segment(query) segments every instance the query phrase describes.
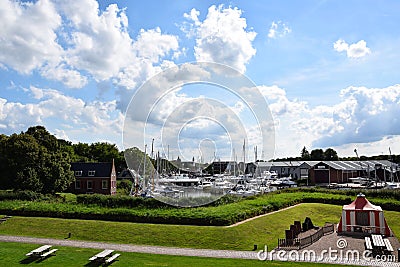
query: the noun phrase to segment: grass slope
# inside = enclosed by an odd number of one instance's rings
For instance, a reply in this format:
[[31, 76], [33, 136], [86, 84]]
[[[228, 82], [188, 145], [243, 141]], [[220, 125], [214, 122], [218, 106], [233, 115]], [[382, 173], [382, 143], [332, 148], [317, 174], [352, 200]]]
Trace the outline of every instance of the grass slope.
[[[130, 253], [122, 252], [119, 260], [114, 262], [111, 266], [124, 266], [128, 267], [135, 266], [172, 266], [176, 267], [191, 266], [211, 266], [215, 267], [246, 266], [252, 266], [256, 267], [261, 266], [294, 267], [317, 266], [317, 264], [305, 263], [287, 262], [266, 262], [255, 260], [227, 259], [222, 259], [195, 257], [190, 257], [148, 254], [136, 253]], [[94, 254], [99, 252], [99, 250], [67, 247], [56, 247], [59, 249], [54, 256], [47, 258], [39, 263], [43, 266], [61, 266], [65, 267], [72, 266], [84, 266], [89, 263], [88, 259]], [[0, 266], [19, 266], [29, 264], [40, 264], [37, 262], [29, 262], [24, 255], [31, 250], [39, 246], [32, 244], [8, 243], [0, 243]], [[336, 265], [318, 264], [320, 266], [338, 266]]]
[[234, 227], [201, 226], [149, 224], [87, 220], [29, 217], [14, 217], [0, 225], [0, 234], [45, 237], [60, 239], [67, 237], [68, 233], [72, 233], [72, 239], [121, 243], [168, 246], [198, 248], [245, 250], [251, 250], [256, 243], [259, 247], [266, 245], [271, 249], [277, 246], [277, 238], [282, 238], [286, 229], [296, 220], [304, 221], [306, 216], [310, 217], [316, 225], [322, 225], [326, 222], [339, 222], [342, 207], [336, 205], [305, 203], [292, 208], [267, 215]]

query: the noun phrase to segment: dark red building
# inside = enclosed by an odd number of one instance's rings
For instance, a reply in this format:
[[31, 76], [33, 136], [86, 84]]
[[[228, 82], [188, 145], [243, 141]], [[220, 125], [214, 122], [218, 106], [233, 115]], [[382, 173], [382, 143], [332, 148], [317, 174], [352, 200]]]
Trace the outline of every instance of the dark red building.
[[85, 163], [79, 162], [75, 163], [71, 163], [71, 170], [74, 171], [75, 178], [75, 182], [71, 185], [70, 190], [72, 193], [79, 194], [83, 194], [92, 193], [112, 195], [116, 194], [116, 172], [114, 164], [114, 160], [113, 162], [91, 163]]
[[393, 170], [392, 162], [384, 160], [371, 160], [369, 161], [322, 161], [316, 164], [309, 169], [309, 177], [311, 184], [345, 183], [352, 182], [351, 178], [364, 177], [368, 177], [375, 181], [385, 182], [390, 180], [393, 175], [397, 176], [396, 174], [397, 166]]

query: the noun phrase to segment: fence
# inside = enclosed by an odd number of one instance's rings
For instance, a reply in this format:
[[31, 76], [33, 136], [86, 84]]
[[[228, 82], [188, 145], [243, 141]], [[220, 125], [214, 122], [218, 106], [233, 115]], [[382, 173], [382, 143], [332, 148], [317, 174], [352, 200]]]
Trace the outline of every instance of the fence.
[[308, 246], [319, 240], [322, 236], [333, 233], [334, 231], [334, 225], [332, 224], [328, 224], [320, 228], [314, 233], [306, 237], [301, 238], [287, 239], [278, 239], [278, 248], [287, 247], [295, 248], [300, 249]]

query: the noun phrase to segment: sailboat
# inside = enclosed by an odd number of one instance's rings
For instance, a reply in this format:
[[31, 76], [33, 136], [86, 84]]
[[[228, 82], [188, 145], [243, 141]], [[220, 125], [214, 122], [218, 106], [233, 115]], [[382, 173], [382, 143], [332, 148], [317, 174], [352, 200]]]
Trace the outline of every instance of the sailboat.
[[389, 146], [390, 160], [391, 158], [390, 175], [390, 181], [385, 183], [385, 187], [383, 188], [390, 189], [400, 189], [400, 185], [399, 181], [395, 182], [394, 179], [394, 175], [392, 174], [397, 174], [397, 167], [394, 171], [392, 160], [391, 150]]

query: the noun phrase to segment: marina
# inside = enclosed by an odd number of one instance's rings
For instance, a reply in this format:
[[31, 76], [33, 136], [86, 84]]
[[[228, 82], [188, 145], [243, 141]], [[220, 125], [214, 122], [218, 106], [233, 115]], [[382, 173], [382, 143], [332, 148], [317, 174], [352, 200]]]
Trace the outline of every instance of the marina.
[[[219, 160], [217, 166], [222, 172], [210, 175], [205, 170], [189, 171], [181, 170], [169, 173], [164, 172], [160, 174], [156, 171], [145, 177], [140, 176], [138, 171], [131, 170], [132, 175], [135, 179], [136, 183], [132, 186], [131, 195], [157, 198], [161, 200], [170, 199], [181, 199], [200, 198], [214, 200], [226, 194], [243, 197], [269, 193], [281, 189], [295, 187], [309, 187], [316, 186], [328, 188], [345, 190], [356, 189], [400, 189], [400, 183], [398, 179], [398, 167], [387, 161], [352, 162], [334, 161], [307, 162], [308, 169], [304, 169], [306, 162], [290, 162], [290, 166], [284, 162], [272, 162], [246, 163], [246, 167], [240, 171], [231, 172], [221, 169], [222, 164]], [[297, 172], [302, 173], [307, 173], [307, 177], [297, 176]], [[277, 166], [285, 166], [278, 169]], [[250, 172], [252, 166], [254, 171]], [[240, 165], [235, 162], [235, 166]], [[265, 169], [266, 165], [270, 169]]]

